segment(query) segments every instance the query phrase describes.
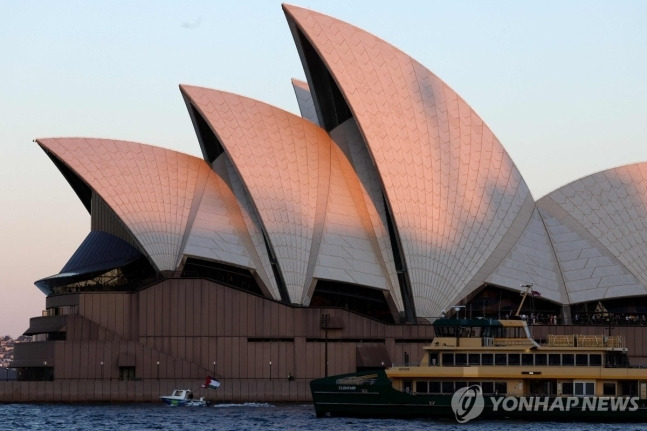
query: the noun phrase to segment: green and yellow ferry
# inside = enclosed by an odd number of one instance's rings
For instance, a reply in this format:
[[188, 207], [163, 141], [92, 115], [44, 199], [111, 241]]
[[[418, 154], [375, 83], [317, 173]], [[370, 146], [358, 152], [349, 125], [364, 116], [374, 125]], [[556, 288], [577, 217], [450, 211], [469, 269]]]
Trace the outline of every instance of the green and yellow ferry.
[[643, 421], [647, 421], [647, 368], [630, 365], [623, 338], [619, 336], [591, 335], [551, 335], [540, 345], [531, 337], [526, 320], [518, 316], [506, 319], [478, 318], [474, 319], [442, 318], [433, 322], [435, 337], [425, 350], [420, 366], [396, 365], [389, 368], [328, 377], [311, 381], [310, 385], [317, 417], [329, 416], [450, 418], [462, 423], [475, 419], [512, 418], [528, 420]]

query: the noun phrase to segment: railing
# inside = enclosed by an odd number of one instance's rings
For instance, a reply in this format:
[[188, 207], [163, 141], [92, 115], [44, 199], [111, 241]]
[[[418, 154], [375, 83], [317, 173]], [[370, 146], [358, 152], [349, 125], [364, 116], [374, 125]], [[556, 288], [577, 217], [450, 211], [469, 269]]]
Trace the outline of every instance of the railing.
[[551, 347], [599, 347], [624, 348], [624, 338], [621, 336], [586, 335], [557, 335], [549, 334], [546, 346]]
[[512, 346], [529, 345], [533, 342], [527, 338], [523, 337], [521, 338], [494, 338], [491, 345], [498, 346]]
[[547, 346], [552, 347], [574, 347], [574, 335], [557, 335], [549, 334], [548, 339]]

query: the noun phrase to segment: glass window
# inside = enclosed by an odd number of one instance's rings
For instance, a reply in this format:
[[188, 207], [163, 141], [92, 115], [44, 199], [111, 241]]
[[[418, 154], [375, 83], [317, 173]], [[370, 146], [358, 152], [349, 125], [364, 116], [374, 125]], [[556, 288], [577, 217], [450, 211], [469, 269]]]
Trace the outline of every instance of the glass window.
[[634, 396], [638, 395], [638, 382], [636, 381], [621, 381], [620, 383], [619, 381], [620, 387], [620, 393], [617, 395], [630, 396]]
[[573, 383], [571, 382], [563, 382], [562, 385], [562, 394], [567, 395], [572, 395], [573, 393]]
[[586, 354], [576, 354], [576, 365], [581, 366], [587, 366], [588, 364], [588, 355]]
[[443, 382], [442, 383], [442, 393], [448, 394], [449, 393], [453, 393], [454, 391], [454, 382], [449, 382], [445, 381]]
[[443, 353], [442, 356], [442, 365], [445, 366], [453, 366], [454, 364], [454, 354], [450, 353]]
[[416, 384], [416, 392], [419, 393], [427, 393], [428, 391], [428, 382], [426, 381], [417, 381]]
[[434, 366], [438, 365], [438, 354], [436, 353], [429, 353], [429, 366]]
[[481, 354], [481, 361], [482, 365], [493, 365], [494, 361], [494, 355], [492, 354]]
[[462, 381], [459, 381], [455, 382], [455, 390], [457, 390], [464, 387], [468, 387], [467, 382]]
[[432, 381], [430, 382], [429, 383], [429, 393], [441, 393], [441, 386], [440, 382], [436, 381]]
[[574, 365], [574, 355], [572, 354], [563, 354], [562, 357], [562, 365], [565, 366], [570, 366]]
[[578, 381], [573, 382], [573, 391], [575, 396], [594, 396], [594, 382]]
[[607, 382], [603, 383], [603, 395], [608, 396], [615, 396], [616, 394], [616, 383], [614, 382]]
[[495, 389], [495, 393], [498, 394], [506, 394], [507, 392], [507, 383], [505, 382], [496, 382], [494, 383]]
[[470, 354], [468, 355], [469, 359], [469, 365], [480, 365], [481, 363], [481, 361], [480, 354]]
[[520, 355], [518, 354], [508, 354], [508, 365], [514, 366], [515, 365], [520, 365]]
[[543, 365], [547, 365], [547, 355], [545, 354], [536, 354], [535, 357], [535, 365], [541, 366]]
[[501, 354], [497, 353], [496, 355], [495, 353], [495, 365], [507, 365], [507, 355], [505, 354]]
[[589, 357], [589, 365], [592, 366], [601, 366], [602, 364], [602, 355], [598, 354], [591, 354]]
[[560, 354], [549, 354], [549, 365], [553, 366], [557, 365], [557, 366], [561, 365]]
[[127, 381], [136, 379], [135, 378], [135, 367], [119, 367], [119, 379], [123, 381]]
[[522, 359], [521, 357], [522, 363], [522, 365], [529, 366], [530, 366], [534, 365], [533, 354], [522, 354]]
[[455, 354], [455, 365], [458, 366], [463, 366], [467, 365], [467, 354], [462, 353], [459, 353]]
[[412, 391], [413, 384], [412, 381], [403, 381], [403, 386], [404, 392], [409, 393], [413, 392]]
[[493, 394], [494, 392], [494, 383], [492, 382], [482, 382], [481, 384], [482, 390], [484, 394]]

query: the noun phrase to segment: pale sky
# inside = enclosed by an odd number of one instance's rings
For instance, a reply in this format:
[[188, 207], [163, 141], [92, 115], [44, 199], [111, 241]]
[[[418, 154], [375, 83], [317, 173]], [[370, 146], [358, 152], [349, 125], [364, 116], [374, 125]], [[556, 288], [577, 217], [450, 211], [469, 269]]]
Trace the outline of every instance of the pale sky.
[[[289, 79], [305, 77], [279, 1], [61, 1], [0, 2], [0, 208], [0, 335], [20, 336], [29, 326], [29, 317], [41, 316], [46, 297], [32, 284], [35, 280], [58, 273], [90, 230], [90, 217], [58, 170], [33, 140], [37, 138], [66, 136], [122, 139], [156, 145], [199, 156], [199, 145], [177, 85], [183, 83], [239, 93], [299, 113]], [[485, 120], [516, 164], [536, 199], [580, 177], [621, 165], [647, 160], [647, 0], [588, 1], [548, 0], [540, 1], [406, 1], [296, 0], [293, 4], [313, 9], [363, 28], [406, 52], [446, 82]]]

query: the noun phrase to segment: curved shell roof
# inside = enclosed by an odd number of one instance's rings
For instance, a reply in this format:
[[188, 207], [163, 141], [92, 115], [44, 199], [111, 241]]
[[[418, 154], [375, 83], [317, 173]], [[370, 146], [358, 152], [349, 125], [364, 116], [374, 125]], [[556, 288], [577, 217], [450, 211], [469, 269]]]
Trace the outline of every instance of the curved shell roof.
[[[502, 259], [501, 249], [496, 257], [495, 250], [503, 244], [506, 236], [518, 234], [531, 215], [527, 210], [525, 220], [518, 218], [524, 206], [533, 205], [529, 190], [509, 156], [479, 116], [448, 86], [415, 60], [369, 33], [336, 19], [306, 9], [283, 5], [298, 44], [304, 45], [302, 34], [312, 46], [336, 83], [358, 124], [379, 174], [398, 232], [418, 316], [434, 316], [459, 295], [464, 286], [474, 286], [480, 270]], [[310, 88], [317, 88], [317, 74], [308, 71]], [[307, 68], [311, 66], [302, 46], [302, 59]], [[319, 106], [320, 113], [327, 109]]]
[[[236, 217], [231, 215], [231, 207], [222, 202], [224, 196], [222, 182], [202, 159], [162, 148], [131, 142], [103, 139], [57, 138], [36, 140], [44, 149], [70, 169], [107, 203], [131, 233], [140, 248], [159, 271], [173, 271], [177, 269], [186, 247], [188, 252], [250, 268], [258, 268], [259, 257], [249, 253], [249, 247], [244, 247], [246, 232], [236, 227]], [[211, 217], [207, 235], [201, 221], [209, 213], [220, 212], [220, 217]], [[207, 245], [199, 239], [208, 236]], [[219, 196], [219, 201], [214, 201], [213, 196]]]
[[89, 210], [105, 215], [93, 228], [102, 228], [137, 247], [160, 272], [180, 271], [186, 257], [196, 257], [250, 270], [266, 296], [308, 306], [318, 281], [323, 280], [376, 289], [385, 294], [391, 308], [405, 316], [434, 317], [442, 310], [468, 298], [480, 287], [488, 283], [514, 290], [529, 282], [547, 299], [566, 304], [647, 294], [647, 163], [615, 168], [575, 181], [534, 202], [524, 181], [508, 154], [481, 118], [439, 78], [409, 56], [367, 32], [333, 18], [287, 4], [283, 6], [309, 82], [292, 81], [303, 118], [255, 100], [220, 91], [181, 85], [206, 161], [173, 151], [136, 143], [103, 139], [63, 138], [37, 140], [69, 180]]
[[307, 83], [296, 79], [291, 79], [300, 111], [302, 117], [318, 125], [319, 125], [319, 121], [313, 99]]
[[98, 193], [130, 229], [157, 268], [162, 271], [175, 269], [197, 185], [203, 187], [211, 170], [202, 160], [183, 154], [157, 147], [116, 140], [72, 138], [38, 139], [38, 143], [64, 163]]
[[611, 169], [594, 174], [568, 184], [539, 200], [537, 204], [545, 219], [553, 221], [548, 228], [563, 274], [570, 301], [574, 303], [600, 299], [647, 294], [647, 196], [647, 163], [640, 163]]
[[[357, 175], [329, 135], [313, 123], [262, 102], [225, 92], [190, 86], [181, 86], [182, 91], [211, 127], [242, 179], [258, 213], [272, 249], [276, 257], [292, 303], [307, 304], [312, 295], [309, 290], [314, 278], [332, 279], [392, 291], [395, 297], [399, 297], [393, 264], [385, 261], [372, 229], [369, 214], [368, 203], [364, 198]], [[386, 229], [382, 226], [382, 236], [387, 236]]]

